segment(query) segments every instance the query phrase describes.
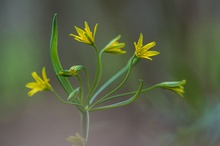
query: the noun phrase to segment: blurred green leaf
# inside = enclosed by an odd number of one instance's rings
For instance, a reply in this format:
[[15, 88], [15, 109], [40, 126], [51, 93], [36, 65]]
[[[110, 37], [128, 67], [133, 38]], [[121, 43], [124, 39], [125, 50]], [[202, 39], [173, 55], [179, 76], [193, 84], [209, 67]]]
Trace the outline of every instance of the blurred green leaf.
[[141, 92], [143, 86], [143, 82], [141, 79], [140, 82], [141, 82], [139, 87], [136, 93], [134, 94], [136, 95], [134, 95], [130, 98], [124, 101], [119, 102], [114, 104], [108, 105], [103, 106], [92, 109], [90, 110], [93, 111], [100, 110], [104, 110], [108, 109], [115, 108], [127, 105], [135, 101], [139, 96]]
[[[58, 41], [58, 33], [57, 18], [57, 14], [55, 14], [53, 19], [52, 30], [50, 44], [50, 55], [53, 67], [56, 74], [57, 74], [62, 70], [63, 70], [61, 65], [60, 62], [58, 55], [57, 47]], [[67, 93], [70, 94], [73, 90], [72, 86], [70, 84], [68, 79], [64, 77], [58, 76], [57, 77], [58, 79], [61, 84]]]

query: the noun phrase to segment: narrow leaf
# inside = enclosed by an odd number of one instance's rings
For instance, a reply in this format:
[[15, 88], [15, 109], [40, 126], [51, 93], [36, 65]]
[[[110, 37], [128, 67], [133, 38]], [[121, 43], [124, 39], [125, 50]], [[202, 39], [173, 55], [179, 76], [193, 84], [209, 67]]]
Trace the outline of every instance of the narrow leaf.
[[[123, 74], [128, 70], [130, 65], [130, 61], [128, 61], [128, 62], [125, 67], [124, 67], [118, 72], [113, 76], [99, 88], [97, 92], [93, 95], [90, 101], [90, 104], [92, 104], [92, 103], [99, 94], [107, 87], [112, 83]], [[136, 65], [136, 64], [141, 60], [137, 58], [132, 62], [132, 66]], [[131, 57], [130, 59], [132, 59]]]
[[119, 107], [124, 106], [133, 102], [138, 98], [141, 92], [143, 86], [143, 82], [141, 79], [140, 83], [141, 82], [139, 87], [136, 93], [135, 94], [135, 95], [128, 99], [124, 101], [119, 102], [114, 104], [103, 106], [92, 109], [90, 110], [93, 111], [100, 110], [104, 110], [108, 109], [115, 108]]
[[[50, 55], [53, 67], [56, 74], [57, 74], [62, 70], [63, 70], [61, 65], [60, 62], [57, 49], [58, 39], [58, 33], [57, 18], [57, 14], [55, 14], [53, 19], [52, 28], [50, 44]], [[67, 78], [61, 76], [57, 76], [58, 79], [61, 84], [66, 92], [67, 92], [68, 96], [72, 91], [73, 89], [69, 82]]]

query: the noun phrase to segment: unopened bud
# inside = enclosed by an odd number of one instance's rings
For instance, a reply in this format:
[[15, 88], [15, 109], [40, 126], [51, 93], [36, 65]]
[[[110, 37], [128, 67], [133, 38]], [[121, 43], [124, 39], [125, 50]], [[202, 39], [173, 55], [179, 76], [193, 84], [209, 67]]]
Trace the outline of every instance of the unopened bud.
[[83, 67], [82, 65], [75, 65], [77, 66], [72, 66], [69, 70], [70, 74], [73, 75], [77, 75]]
[[62, 70], [56, 75], [67, 77], [74, 76], [78, 74], [83, 67], [82, 65], [74, 65], [76, 66], [72, 66], [69, 70]]
[[186, 80], [181, 80], [183, 81], [169, 82], [163, 82], [157, 85], [157, 86], [162, 88], [165, 89], [170, 90], [178, 94], [183, 97], [184, 89], [183, 85], [187, 84], [186, 83]]
[[79, 93], [80, 89], [80, 87], [77, 88], [71, 92], [67, 100], [69, 102], [70, 102], [74, 101], [77, 97]]

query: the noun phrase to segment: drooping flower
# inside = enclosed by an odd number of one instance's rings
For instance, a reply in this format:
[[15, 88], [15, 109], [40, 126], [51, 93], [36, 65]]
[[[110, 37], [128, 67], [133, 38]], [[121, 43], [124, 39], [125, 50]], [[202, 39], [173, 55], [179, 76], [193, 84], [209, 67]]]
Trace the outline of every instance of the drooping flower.
[[135, 53], [135, 54], [137, 58], [143, 58], [151, 60], [153, 59], [149, 57], [154, 56], [155, 56], [159, 54], [159, 52], [155, 51], [149, 51], [149, 49], [150, 49], [156, 45], [156, 42], [151, 42], [143, 46], [143, 35], [144, 34], [140, 33], [140, 36], [137, 43], [135, 42], [134, 41], [135, 50], [136, 48]]
[[36, 93], [40, 91], [49, 90], [53, 89], [52, 88], [52, 87], [49, 83], [49, 78], [47, 78], [45, 67], [43, 67], [42, 70], [42, 78], [38, 76], [39, 75], [35, 72], [32, 72], [32, 76], [35, 80], [37, 82], [30, 82], [26, 84], [26, 87], [32, 89], [32, 90], [28, 92], [29, 97], [30, 96], [32, 96]]
[[94, 45], [95, 39], [95, 37], [97, 29], [98, 24], [97, 23], [94, 27], [94, 31], [93, 29], [94, 32], [92, 33], [89, 26], [87, 22], [85, 20], [85, 26], [84, 30], [75, 26], [76, 32], [77, 30], [78, 35], [72, 34], [69, 35], [72, 36], [73, 36], [76, 41], [77, 39], [77, 41], [91, 45]]
[[169, 82], [163, 82], [159, 84], [158, 83], [158, 87], [160, 87], [164, 89], [170, 90], [178, 94], [182, 97], [183, 97], [184, 89], [183, 85], [187, 84], [186, 83], [186, 80], [181, 80], [183, 81]]
[[118, 36], [112, 40], [105, 46], [103, 50], [105, 50], [103, 51], [107, 53], [118, 54], [124, 54], [127, 52], [122, 50], [122, 49], [125, 45], [125, 43], [119, 43], [118, 40], [119, 40], [121, 36], [120, 35]]

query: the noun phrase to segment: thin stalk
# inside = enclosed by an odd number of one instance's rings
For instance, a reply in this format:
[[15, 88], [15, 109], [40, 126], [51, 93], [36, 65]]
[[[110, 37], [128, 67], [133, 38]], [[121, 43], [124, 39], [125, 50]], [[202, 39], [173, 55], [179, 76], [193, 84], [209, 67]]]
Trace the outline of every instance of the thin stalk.
[[88, 141], [89, 131], [90, 121], [90, 117], [89, 112], [87, 109], [86, 111], [80, 112], [80, 125], [81, 123], [80, 128], [80, 132], [83, 138], [84, 137], [86, 139], [86, 143]]
[[[100, 101], [99, 104], [100, 104], [106, 101], [116, 98], [124, 96], [128, 96], [129, 95], [134, 94], [138, 91], [131, 91], [133, 92], [129, 92], [116, 95], [112, 96], [111, 96]], [[141, 93], [149, 91], [157, 87], [157, 85], [154, 85], [150, 87], [145, 89], [141, 90]]]
[[136, 100], [137, 100], [141, 92], [143, 86], [143, 82], [144, 81], [140, 80], [141, 82], [139, 88], [136, 92], [135, 95], [134, 95], [128, 99], [127, 100], [123, 100], [123, 101], [108, 105], [106, 105], [94, 108], [91, 108], [90, 111], [104, 110], [109, 109], [115, 108], [123, 106], [130, 104]]
[[88, 73], [85, 67], [83, 67], [84, 72], [85, 72], [87, 83], [88, 93], [90, 90], [90, 80], [88, 74]]
[[86, 110], [87, 120], [87, 128], [86, 137], [86, 141], [88, 141], [89, 132], [90, 126], [90, 114], [88, 110]]
[[87, 117], [85, 111], [81, 112], [80, 113], [80, 132], [82, 137], [85, 138], [86, 138], [86, 134], [87, 120], [86, 121]]
[[[125, 67], [124, 67], [118, 72], [113, 76], [99, 88], [99, 89], [92, 97], [89, 104], [93, 104], [92, 103], [99, 94], [114, 81], [119, 77], [126, 71], [129, 69], [131, 63], [133, 67], [139, 60], [138, 58], [134, 58], [134, 56], [132, 56], [128, 62]], [[131, 61], [132, 60], [134, 61]]]
[[100, 74], [102, 74], [102, 67], [101, 58], [100, 58], [98, 49], [94, 43], [93, 47], [94, 46], [96, 53], [98, 59], [97, 60], [98, 67], [97, 68], [95, 78], [92, 85], [91, 90], [89, 94], [90, 97], [92, 94], [93, 94], [97, 87], [99, 83], [99, 81], [101, 77], [100, 78]]
[[94, 91], [95, 91], [99, 84], [102, 76], [102, 62], [101, 62], [103, 50], [99, 53], [98, 58], [99, 56], [99, 75], [97, 81], [97, 83], [94, 89]]
[[76, 75], [80, 84], [80, 103], [83, 104], [83, 86], [82, 81], [79, 75]]
[[93, 104], [90, 108], [91, 108], [97, 105], [98, 104], [107, 97], [115, 92], [120, 88], [123, 86], [123, 85], [127, 80], [130, 74], [132, 66], [132, 63], [135, 58], [134, 55], [133, 57], [129, 62], [129, 66], [128, 71], [123, 81], [113, 90], [103, 97]]

